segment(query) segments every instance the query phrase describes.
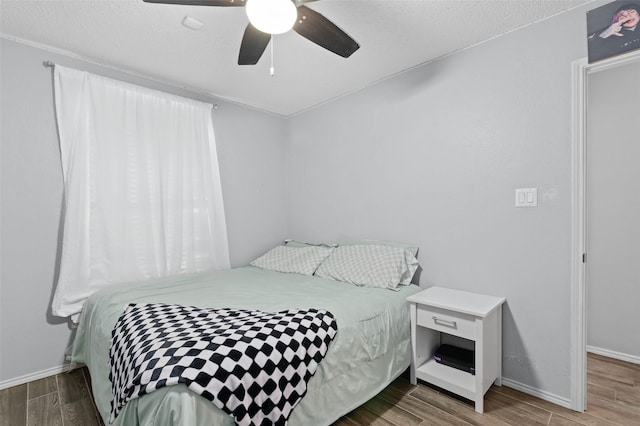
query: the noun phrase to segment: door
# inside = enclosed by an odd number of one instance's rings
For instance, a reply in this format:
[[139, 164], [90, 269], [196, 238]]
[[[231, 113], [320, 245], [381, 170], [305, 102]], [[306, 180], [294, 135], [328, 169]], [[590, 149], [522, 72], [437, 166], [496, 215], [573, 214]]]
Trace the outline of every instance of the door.
[[587, 350], [604, 355], [629, 361], [640, 362], [640, 333], [637, 328], [640, 323], [640, 60], [590, 74], [587, 81], [586, 194], [586, 245], [587, 251], [586, 274], [587, 300]]

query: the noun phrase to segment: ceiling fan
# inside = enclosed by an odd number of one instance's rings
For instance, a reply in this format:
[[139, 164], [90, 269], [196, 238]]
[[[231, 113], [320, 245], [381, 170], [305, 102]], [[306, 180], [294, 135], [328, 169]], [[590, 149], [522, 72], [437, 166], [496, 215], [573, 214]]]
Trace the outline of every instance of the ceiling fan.
[[[321, 14], [304, 5], [318, 0], [290, 0], [295, 8], [295, 21], [287, 29], [292, 29], [305, 38], [330, 51], [345, 58], [351, 56], [359, 47], [358, 43], [328, 19]], [[271, 39], [272, 33], [262, 31], [258, 29], [250, 22], [246, 27], [240, 47], [238, 65], [255, 65], [260, 59]], [[265, 0], [143, 0], [144, 2], [153, 3], [208, 6], [233, 7], [247, 7], [248, 15], [253, 3], [261, 2]]]

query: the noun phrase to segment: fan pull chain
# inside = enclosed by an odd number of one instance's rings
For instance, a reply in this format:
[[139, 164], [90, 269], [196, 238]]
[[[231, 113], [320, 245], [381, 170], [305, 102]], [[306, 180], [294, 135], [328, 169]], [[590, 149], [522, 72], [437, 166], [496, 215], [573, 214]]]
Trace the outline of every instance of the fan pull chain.
[[272, 77], [275, 75], [274, 60], [274, 37], [272, 33], [271, 36], [271, 41], [270, 45], [271, 45], [270, 49], [271, 57], [271, 61], [270, 74]]

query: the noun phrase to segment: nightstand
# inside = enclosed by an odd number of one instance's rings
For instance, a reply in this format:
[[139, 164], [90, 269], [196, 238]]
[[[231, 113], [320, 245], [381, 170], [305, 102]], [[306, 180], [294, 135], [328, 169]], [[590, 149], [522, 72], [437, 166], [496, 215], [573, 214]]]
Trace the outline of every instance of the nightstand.
[[[483, 413], [483, 396], [493, 383], [501, 387], [502, 381], [502, 305], [506, 299], [438, 287], [431, 287], [407, 298], [410, 303], [412, 350], [411, 383], [415, 384], [420, 379], [474, 401], [476, 412]], [[475, 375], [437, 362], [433, 359], [435, 351], [439, 348], [443, 334], [465, 339], [473, 345], [475, 360]]]

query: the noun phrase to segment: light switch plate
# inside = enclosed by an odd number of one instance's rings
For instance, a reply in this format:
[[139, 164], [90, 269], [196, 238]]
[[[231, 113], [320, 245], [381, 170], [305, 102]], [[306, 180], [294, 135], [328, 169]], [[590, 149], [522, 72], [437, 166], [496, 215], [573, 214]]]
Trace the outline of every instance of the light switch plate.
[[515, 207], [537, 207], [537, 188], [520, 188], [515, 190]]

